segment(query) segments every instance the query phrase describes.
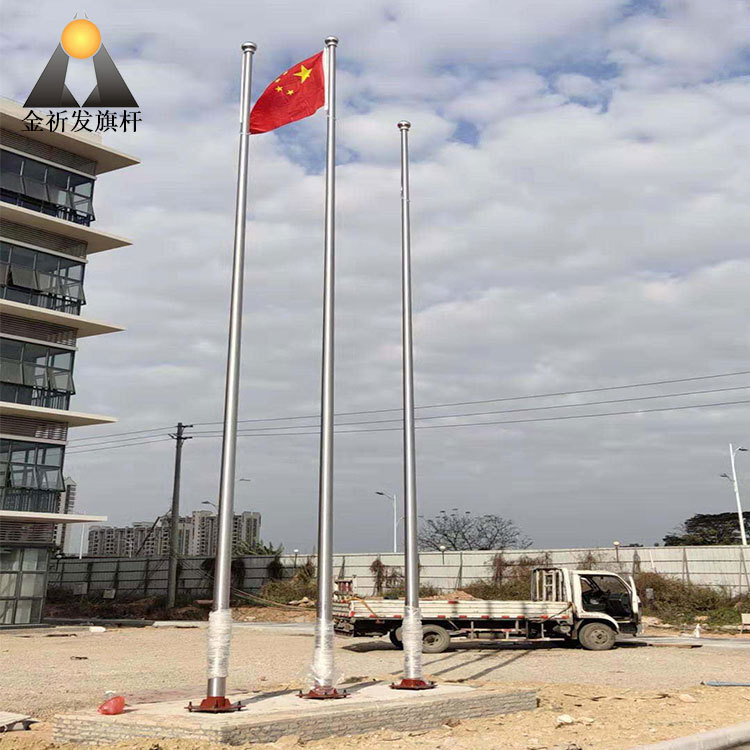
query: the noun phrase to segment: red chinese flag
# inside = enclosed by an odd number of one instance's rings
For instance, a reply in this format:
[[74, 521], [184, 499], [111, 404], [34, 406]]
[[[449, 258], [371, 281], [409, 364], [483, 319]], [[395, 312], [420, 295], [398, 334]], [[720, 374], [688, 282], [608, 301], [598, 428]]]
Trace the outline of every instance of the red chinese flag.
[[323, 59], [324, 53], [321, 51], [284, 72], [270, 84], [256, 102], [250, 114], [250, 133], [255, 134], [267, 132], [311, 115], [325, 104], [325, 77]]

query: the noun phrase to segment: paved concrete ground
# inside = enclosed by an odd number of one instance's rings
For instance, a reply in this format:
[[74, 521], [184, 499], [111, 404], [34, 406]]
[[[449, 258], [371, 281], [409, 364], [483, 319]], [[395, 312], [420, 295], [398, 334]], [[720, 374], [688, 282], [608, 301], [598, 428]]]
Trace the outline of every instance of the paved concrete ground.
[[[424, 750], [527, 750], [534, 741], [549, 748], [575, 743], [587, 749], [617, 750], [750, 719], [750, 688], [712, 688], [699, 686], [705, 680], [742, 681], [750, 680], [750, 656], [746, 639], [700, 639], [700, 648], [657, 648], [629, 642], [609, 652], [592, 652], [543, 644], [530, 649], [505, 644], [455, 643], [447, 653], [424, 656], [425, 671], [439, 680], [472, 680], [516, 688], [539, 688], [543, 703], [537, 711], [502, 718], [465, 720], [460, 726], [433, 730], [418, 736], [396, 733], [309, 743], [309, 750], [379, 750], [390, 747]], [[96, 707], [108, 689], [122, 693], [130, 701], [201, 699], [205, 693], [205, 632], [203, 628], [158, 628], [112, 629], [93, 634], [84, 627], [0, 632], [0, 709], [48, 720], [53, 714]], [[304, 624], [281, 627], [250, 622], [234, 627], [229, 685], [236, 691], [272, 691], [305, 684], [313, 645], [311, 630]], [[401, 673], [404, 655], [385, 640], [336, 638], [336, 667], [341, 676], [392, 679]], [[3, 750], [52, 750], [49, 722], [44, 722], [29, 733], [19, 732], [3, 740]], [[566, 728], [557, 728], [557, 716], [569, 713], [577, 722]], [[660, 638], [647, 640], [686, 646], [692, 639]], [[119, 750], [150, 750], [152, 743], [123, 745]], [[159, 741], [162, 750], [185, 750], [188, 746]], [[190, 745], [190, 750], [215, 750], [214, 746]]]

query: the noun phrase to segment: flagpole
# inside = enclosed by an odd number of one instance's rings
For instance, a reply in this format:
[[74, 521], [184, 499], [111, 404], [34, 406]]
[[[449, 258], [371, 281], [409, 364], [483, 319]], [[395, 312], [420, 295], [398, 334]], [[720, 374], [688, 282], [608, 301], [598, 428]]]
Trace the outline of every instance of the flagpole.
[[242, 66], [240, 96], [240, 130], [234, 236], [233, 263], [228, 344], [218, 519], [218, 540], [214, 574], [213, 608], [209, 616], [208, 636], [208, 672], [207, 696], [198, 707], [188, 706], [188, 710], [211, 712], [222, 712], [240, 710], [241, 704], [232, 704], [226, 695], [231, 632], [231, 565], [239, 386], [240, 372], [247, 190], [252, 63], [257, 46], [251, 42], [242, 43]]
[[411, 264], [410, 213], [408, 134], [411, 126], [410, 122], [403, 120], [398, 123], [401, 141], [401, 187], [402, 281], [402, 376], [405, 534], [405, 609], [402, 628], [402, 641], [404, 648], [404, 674], [400, 683], [391, 685], [393, 689], [420, 690], [433, 688], [436, 684], [424, 680], [422, 666], [422, 627], [419, 596], [419, 569], [417, 527], [417, 508], [414, 407]]
[[321, 699], [346, 697], [346, 691], [338, 691], [334, 686], [334, 640], [332, 611], [333, 583], [333, 429], [334, 407], [334, 298], [335, 256], [335, 82], [337, 37], [326, 37], [326, 87], [327, 121], [325, 195], [324, 278], [321, 395], [321, 426], [319, 472], [317, 607], [314, 650], [311, 671], [314, 685], [308, 693], [300, 693], [300, 697]]

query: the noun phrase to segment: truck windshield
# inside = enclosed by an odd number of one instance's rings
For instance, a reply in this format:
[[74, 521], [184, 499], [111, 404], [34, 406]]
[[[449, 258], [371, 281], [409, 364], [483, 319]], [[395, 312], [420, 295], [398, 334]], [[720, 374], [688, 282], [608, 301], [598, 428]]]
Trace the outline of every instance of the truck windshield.
[[631, 618], [633, 612], [631, 600], [631, 592], [622, 579], [614, 575], [603, 575], [589, 574], [580, 576], [582, 602], [586, 610], [604, 612], [618, 620]]
[[[583, 591], [591, 589], [614, 594], [628, 594], [629, 590], [623, 581], [618, 576], [594, 575], [588, 575], [582, 578], [582, 587]], [[588, 589], [584, 584], [588, 584]]]

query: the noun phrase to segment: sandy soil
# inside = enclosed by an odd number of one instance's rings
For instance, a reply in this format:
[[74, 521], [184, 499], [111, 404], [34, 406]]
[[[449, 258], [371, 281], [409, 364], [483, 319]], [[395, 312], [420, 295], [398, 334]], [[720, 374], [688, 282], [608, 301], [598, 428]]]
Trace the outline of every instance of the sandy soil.
[[[710, 688], [699, 685], [702, 680], [750, 680], [750, 650], [713, 646], [708, 643], [699, 649], [624, 646], [600, 653], [565, 648], [459, 645], [444, 654], [425, 656], [425, 671], [438, 680], [540, 688], [540, 706], [536, 711], [490, 719], [465, 720], [456, 726], [412, 734], [385, 731], [359, 736], [304, 743], [310, 750], [378, 749], [385, 747], [431, 750], [524, 750], [573, 747], [618, 750], [750, 719], [750, 688]], [[40, 750], [51, 747], [49, 720], [57, 712], [98, 705], [107, 689], [125, 694], [130, 704], [149, 699], [201, 698], [204, 690], [205, 629], [144, 628], [111, 630], [100, 634], [79, 630], [7, 632], [0, 634], [0, 710], [31, 714], [43, 720], [32, 732], [16, 732], [0, 737], [0, 750]], [[311, 636], [269, 633], [239, 627], [234, 632], [230, 683], [235, 689], [249, 690], [303, 685], [312, 648]], [[400, 673], [403, 655], [384, 641], [336, 639], [337, 667], [343, 678], [356, 675], [389, 679]], [[159, 740], [116, 745], [137, 750], [215, 750], [208, 744]], [[556, 718], [564, 713], [574, 717], [575, 724], [558, 727]], [[298, 741], [290, 736], [269, 747], [296, 747]]]

